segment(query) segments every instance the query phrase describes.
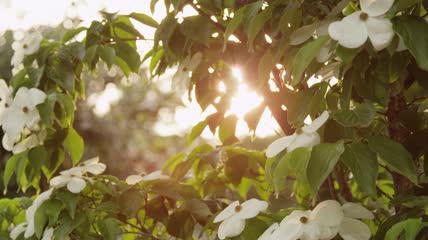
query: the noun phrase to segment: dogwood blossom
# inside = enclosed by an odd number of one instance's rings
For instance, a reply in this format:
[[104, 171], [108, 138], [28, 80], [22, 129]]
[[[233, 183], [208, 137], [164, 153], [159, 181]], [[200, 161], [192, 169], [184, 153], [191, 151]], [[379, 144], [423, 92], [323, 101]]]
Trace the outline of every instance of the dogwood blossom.
[[40, 206], [43, 202], [47, 201], [50, 197], [53, 191], [52, 187], [51, 189], [48, 190], [42, 193], [38, 196], [35, 199], [30, 207], [25, 211], [26, 222], [18, 225], [11, 231], [10, 236], [13, 240], [17, 239], [23, 232], [25, 236], [23, 237], [28, 238], [34, 235], [35, 232], [34, 217], [36, 211]]
[[24, 132], [22, 135], [21, 139], [16, 142], [7, 135], [9, 134], [4, 134], [2, 141], [2, 144], [5, 150], [11, 151], [15, 154], [17, 154], [40, 145], [43, 144], [44, 141], [47, 135], [47, 133], [45, 129], [43, 129], [37, 132], [32, 132], [31, 130], [25, 129], [24, 128]]
[[12, 87], [8, 86], [6, 82], [2, 79], [0, 79], [0, 119], [8, 106], [10, 106], [10, 105], [12, 101], [12, 95], [13, 91]]
[[353, 203], [346, 203], [341, 206], [340, 203], [334, 200], [327, 200], [320, 203], [312, 210], [303, 211], [299, 210], [294, 211], [282, 220], [280, 224], [274, 223], [260, 236], [258, 240], [320, 240], [318, 239], [326, 240], [335, 238], [338, 233], [344, 240], [368, 240], [371, 235], [370, 230], [367, 225], [356, 219], [373, 219], [373, 214], [368, 210], [360, 205]]
[[339, 44], [347, 48], [357, 48], [363, 45], [366, 41], [368, 37], [375, 49], [379, 51], [387, 47], [393, 39], [394, 33], [390, 20], [385, 18], [384, 15], [391, 7], [395, 0], [360, 0], [360, 4], [362, 11], [357, 11], [347, 16], [340, 21], [337, 21], [330, 24], [328, 31], [331, 38], [337, 40]]
[[261, 211], [265, 211], [268, 206], [267, 202], [252, 198], [241, 204], [237, 201], [232, 203], [216, 216], [214, 223], [222, 222], [221, 223], [218, 230], [218, 236], [220, 239], [224, 239], [227, 237], [234, 237], [240, 235], [244, 229], [245, 225], [246, 219], [252, 218], [258, 215]]
[[316, 131], [327, 121], [329, 117], [329, 113], [325, 110], [318, 118], [314, 119], [312, 123], [303, 127], [299, 129], [292, 135], [286, 136], [278, 139], [273, 142], [267, 147], [266, 152], [266, 157], [270, 158], [275, 156], [285, 149], [289, 152], [297, 148], [302, 147], [310, 147], [316, 145], [320, 143], [320, 136]]
[[16, 142], [20, 137], [21, 132], [23, 131], [24, 127], [31, 128], [40, 121], [40, 116], [36, 106], [44, 102], [46, 98], [46, 94], [42, 91], [38, 89], [34, 88], [29, 89], [25, 87], [21, 87], [17, 92], [14, 98], [9, 107], [5, 109], [0, 119], [0, 123], [3, 127], [4, 131], [12, 141]]
[[170, 177], [166, 175], [163, 175], [161, 171], [159, 170], [157, 171], [155, 171], [143, 176], [139, 175], [131, 175], [126, 178], [126, 180], [127, 184], [132, 185], [134, 185], [140, 182], [144, 181], [148, 181], [160, 179], [167, 179]]
[[202, 53], [198, 52], [199, 53], [196, 53], [192, 56], [188, 56], [182, 61], [178, 67], [177, 71], [174, 75], [172, 79], [172, 86], [174, 90], [180, 83], [184, 83], [180, 86], [185, 86], [186, 88], [189, 84], [190, 76], [189, 74], [196, 69], [196, 68], [200, 63], [202, 59]]
[[34, 53], [39, 49], [40, 43], [43, 38], [43, 37], [40, 32], [30, 32], [25, 35], [22, 40], [14, 41], [12, 44], [12, 49], [14, 50], [14, 54], [12, 58], [11, 63], [14, 67], [18, 67], [22, 62], [25, 55], [29, 55]]
[[53, 239], [52, 236], [53, 238], [54, 229], [50, 227], [48, 229], [47, 227], [44, 231], [42, 238], [42, 240], [49, 240]]
[[60, 188], [66, 186], [69, 191], [73, 193], [79, 193], [86, 187], [86, 183], [85, 179], [89, 179], [85, 175], [89, 173], [96, 175], [100, 174], [105, 171], [107, 165], [100, 163], [98, 158], [94, 158], [84, 162], [80, 165], [60, 172], [60, 176], [56, 176], [50, 180], [50, 185], [55, 188]]

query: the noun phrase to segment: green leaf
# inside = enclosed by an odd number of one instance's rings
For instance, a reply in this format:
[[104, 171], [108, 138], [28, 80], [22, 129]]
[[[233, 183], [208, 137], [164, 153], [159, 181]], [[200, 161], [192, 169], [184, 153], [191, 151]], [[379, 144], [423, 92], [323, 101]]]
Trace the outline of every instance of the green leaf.
[[120, 232], [120, 228], [118, 223], [117, 223], [116, 219], [112, 218], [107, 218], [98, 222], [98, 227], [104, 239], [109, 240], [116, 240]]
[[3, 173], [3, 177], [4, 189], [3, 193], [6, 194], [7, 192], [7, 187], [10, 180], [17, 167], [17, 164], [20, 159], [26, 157], [24, 152], [19, 154], [13, 155], [6, 161], [6, 165]]
[[62, 42], [66, 43], [67, 42], [78, 34], [82, 32], [83, 31], [87, 30], [87, 28], [85, 27], [80, 27], [76, 29], [71, 29], [66, 32], [63, 36], [62, 38]]
[[374, 118], [376, 111], [373, 105], [369, 103], [364, 103], [357, 106], [352, 110], [345, 110], [345, 109], [337, 111], [332, 114], [332, 118], [338, 122], [340, 124], [345, 127], [366, 127], [370, 125], [374, 119]]
[[167, 226], [167, 232], [173, 236], [183, 239], [192, 239], [192, 232], [194, 224], [191, 214], [187, 211], [180, 210], [176, 210], [170, 217]]
[[263, 28], [266, 22], [272, 18], [272, 8], [269, 8], [259, 13], [254, 19], [250, 25], [248, 25], [248, 30], [247, 32], [248, 40], [247, 44], [251, 52], [253, 50], [254, 46], [253, 47], [254, 41], [259, 33]]
[[[387, 231], [385, 238], [385, 240], [395, 240], [399, 239], [408, 240], [413, 240], [415, 239], [422, 228], [428, 224], [422, 224], [422, 218], [411, 218], [406, 220], [405, 220], [395, 224]], [[404, 231], [404, 238], [400, 238], [400, 237]]]
[[132, 13], [128, 15], [129, 17], [134, 19], [145, 25], [150, 26], [154, 28], [157, 28], [159, 25], [153, 18], [147, 15], [146, 14], [133, 12], [134, 13]]
[[135, 217], [140, 209], [144, 206], [144, 195], [139, 191], [133, 189], [129, 189], [121, 194], [119, 198], [119, 206], [121, 210], [122, 213], [131, 218]]
[[[125, 62], [128, 66], [131, 71], [138, 73], [140, 65], [140, 57], [136, 49], [125, 43], [120, 42], [113, 45], [114, 48], [116, 52], [116, 63], [118, 60], [117, 58], [119, 58]], [[120, 65], [119, 65], [122, 69], [123, 70], [122, 66]]]
[[393, 27], [394, 31], [399, 35], [404, 42], [406, 46], [415, 58], [418, 65], [422, 70], [428, 71], [428, 31], [421, 31], [421, 29], [428, 29], [428, 24], [423, 18], [411, 15], [401, 15], [403, 16], [398, 16], [392, 19]]
[[219, 137], [223, 145], [228, 145], [236, 142], [240, 140], [235, 137], [236, 124], [238, 119], [235, 115], [230, 115], [223, 120], [219, 128]]
[[280, 159], [274, 171], [273, 176], [273, 183], [274, 189], [277, 195], [283, 190], [286, 184], [286, 179], [288, 175], [293, 172], [297, 175], [299, 180], [303, 181], [307, 180], [305, 176], [303, 180], [302, 177], [306, 175], [306, 166], [311, 155], [311, 148], [297, 148], [284, 156]]
[[149, 200], [148, 201], [144, 206], [145, 211], [146, 215], [154, 219], [159, 221], [163, 221], [168, 218], [168, 210], [165, 205], [165, 198], [161, 196], [157, 196]]
[[98, 54], [101, 58], [107, 65], [110, 68], [115, 63], [116, 53], [114, 48], [108, 46], [100, 45], [98, 47]]
[[180, 31], [188, 38], [205, 45], [208, 45], [211, 35], [212, 24], [203, 16], [192, 16], [190, 17], [186, 17], [183, 21], [179, 26]]
[[391, 8], [389, 10], [387, 14], [387, 15], [392, 17], [396, 15], [396, 13], [400, 12], [401, 11], [406, 9], [411, 6], [421, 2], [423, 0], [398, 0], [396, 1], [395, 1]]
[[207, 124], [205, 120], [204, 120], [202, 121], [201, 121], [192, 128], [187, 140], [187, 143], [190, 144], [202, 133], [205, 128], [206, 128]]
[[37, 209], [34, 215], [35, 232], [37, 237], [41, 237], [46, 224], [48, 224], [51, 226], [56, 223], [58, 219], [62, 209], [62, 205], [61, 201], [53, 199], [51, 199], [42, 203]]
[[410, 179], [413, 183], [417, 184], [417, 178], [416, 169], [411, 155], [402, 145], [387, 137], [381, 136], [373, 136], [368, 139], [368, 143], [370, 148], [375, 152], [379, 154], [380, 158], [393, 170]]
[[311, 194], [315, 197], [321, 185], [332, 171], [340, 157], [344, 151], [343, 143], [339, 143], [331, 144], [326, 143], [317, 145], [313, 147], [310, 159], [308, 163], [307, 170], [307, 176], [308, 182], [311, 188]]
[[368, 194], [373, 197], [376, 197], [376, 183], [378, 172], [378, 165], [376, 155], [366, 144], [358, 143], [353, 143], [345, 146], [345, 150], [341, 158], [341, 159], [350, 169], [360, 189]]
[[113, 25], [118, 28], [119, 28], [124, 31], [140, 39], [144, 39], [144, 36], [137, 30], [136, 30], [132, 24], [133, 23], [123, 22], [118, 22]]
[[70, 156], [72, 160], [74, 165], [78, 163], [80, 160], [83, 154], [84, 150], [84, 143], [82, 138], [75, 129], [71, 127], [68, 132], [67, 136], [64, 141], [64, 146]]
[[291, 85], [295, 86], [298, 82], [299, 83], [305, 70], [316, 56], [319, 52], [320, 50], [325, 44], [329, 39], [329, 36], [326, 35], [318, 38], [305, 44], [304, 46], [299, 49], [294, 59], [293, 60], [293, 75], [292, 73], [293, 78], [291, 82]]

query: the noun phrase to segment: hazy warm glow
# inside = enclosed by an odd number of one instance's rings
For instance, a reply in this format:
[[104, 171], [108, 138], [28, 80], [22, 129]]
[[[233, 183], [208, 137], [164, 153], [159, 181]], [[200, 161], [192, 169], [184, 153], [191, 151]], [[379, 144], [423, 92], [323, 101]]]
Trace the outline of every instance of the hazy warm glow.
[[248, 89], [248, 88], [245, 84], [241, 83], [238, 88], [238, 92], [237, 93], [232, 99], [231, 105], [229, 111], [234, 114], [238, 116], [238, 118], [243, 118], [245, 114], [256, 107], [263, 101], [263, 97], [258, 96], [256, 93]]

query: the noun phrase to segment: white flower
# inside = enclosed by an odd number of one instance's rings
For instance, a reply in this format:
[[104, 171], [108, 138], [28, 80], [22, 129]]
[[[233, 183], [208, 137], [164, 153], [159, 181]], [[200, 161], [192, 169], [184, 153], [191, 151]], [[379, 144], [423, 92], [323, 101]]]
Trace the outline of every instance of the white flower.
[[42, 129], [42, 130], [36, 133], [31, 132], [27, 134], [23, 134], [23, 136], [20, 140], [16, 142], [12, 139], [9, 137], [7, 133], [5, 133], [2, 140], [2, 144], [5, 150], [11, 151], [15, 154], [16, 154], [20, 153], [37, 146], [42, 145], [46, 137], [47, 133], [45, 129]]
[[40, 121], [40, 116], [36, 106], [44, 102], [46, 98], [46, 94], [42, 91], [38, 89], [34, 88], [29, 89], [25, 87], [21, 87], [17, 92], [12, 102], [8, 108], [4, 111], [2, 117], [1, 115], [0, 123], [3, 127], [4, 131], [12, 141], [16, 142], [19, 138], [21, 133], [25, 127], [31, 128]]
[[394, 33], [390, 20], [385, 18], [384, 15], [391, 7], [394, 1], [395, 0], [360, 0], [360, 4], [362, 11], [357, 11], [347, 16], [340, 21], [331, 23], [328, 30], [330, 36], [339, 42], [339, 44], [347, 48], [357, 48], [363, 45], [366, 41], [368, 37], [376, 50], [381, 50], [387, 47], [392, 40]]
[[50, 185], [55, 188], [59, 188], [65, 186], [66, 186], [69, 191], [73, 193], [80, 193], [86, 186], [85, 180], [87, 177], [83, 176], [88, 172], [92, 174], [96, 175], [100, 174], [105, 171], [106, 165], [98, 162], [98, 158], [94, 158], [83, 162], [82, 165], [74, 167], [70, 169], [66, 170], [60, 172], [60, 176], [56, 176], [50, 180]]
[[278, 234], [279, 223], [274, 223], [266, 230], [265, 231], [258, 239], [259, 240], [270, 240], [275, 239], [279, 236], [274, 236]]
[[345, 240], [369, 240], [371, 233], [367, 225], [356, 219], [373, 219], [374, 217], [370, 211], [359, 205], [354, 203], [346, 203], [342, 206], [336, 200], [327, 200], [320, 203], [311, 211], [302, 211], [298, 210], [294, 211], [289, 215], [283, 219], [279, 226], [273, 225], [263, 234], [259, 240], [269, 239], [270, 240], [295, 240], [299, 239], [304, 240], [324, 240], [333, 239], [338, 233]]
[[25, 233], [25, 231], [27, 227], [27, 223], [25, 222], [20, 224], [19, 224], [13, 228], [11, 232], [10, 233], [10, 238], [13, 240], [17, 239], [24, 231]]
[[341, 223], [344, 217], [344, 215], [341, 206], [337, 201], [331, 200], [327, 200], [320, 203], [311, 211], [310, 210], [306, 211], [295, 210], [281, 221], [280, 226], [272, 235], [274, 240], [296, 240], [298, 239], [307, 240], [330, 239], [337, 234], [337, 228]]
[[356, 219], [373, 219], [374, 217], [373, 213], [368, 210], [362, 206], [358, 204], [348, 202], [348, 203], [343, 204], [342, 208], [344, 213], [344, 218], [339, 228], [339, 235], [345, 240], [368, 240], [371, 236], [371, 232], [368, 226], [364, 223]]
[[196, 69], [196, 68], [200, 63], [202, 59], [202, 54], [203, 53], [200, 52], [196, 53], [192, 56], [188, 56], [182, 61], [178, 67], [177, 71], [174, 75], [172, 79], [172, 88], [175, 89], [180, 83], [184, 84], [180, 86], [184, 86], [186, 87], [189, 85], [189, 81], [190, 75], [189, 77], [190, 72], [191, 72]]
[[25, 55], [29, 55], [34, 53], [39, 49], [40, 43], [43, 38], [40, 32], [31, 32], [33, 33], [28, 33], [22, 40], [13, 42], [12, 47], [13, 51], [14, 49], [14, 54], [12, 58], [11, 64], [15, 67], [17, 67], [21, 64], [23, 59]]
[[12, 87], [9, 87], [3, 79], [0, 79], [0, 119], [7, 107], [11, 104], [12, 100], [12, 95], [13, 91]]
[[53, 239], [52, 236], [53, 238], [54, 229], [50, 227], [48, 229], [47, 227], [44, 231], [42, 238], [42, 240], [49, 240]]
[[242, 233], [245, 227], [245, 220], [254, 217], [258, 215], [260, 211], [265, 211], [268, 206], [267, 202], [256, 199], [253, 198], [239, 205], [239, 200], [232, 203], [216, 216], [214, 223], [222, 222], [221, 223], [218, 230], [218, 236], [220, 239], [224, 239], [227, 237], [233, 237], [237, 236]]
[[312, 123], [303, 127], [299, 129], [292, 135], [286, 136], [278, 139], [273, 142], [267, 147], [266, 152], [266, 157], [270, 158], [275, 156], [285, 149], [289, 152], [297, 148], [302, 147], [310, 147], [316, 145], [320, 143], [320, 136], [316, 131], [327, 121], [329, 117], [329, 113], [325, 110], [318, 118], [314, 119]]
[[38, 196], [35, 199], [30, 207], [26, 210], [26, 215], [25, 213], [27, 224], [26, 229], [24, 235], [25, 238], [28, 238], [34, 235], [35, 232], [34, 217], [36, 211], [40, 206], [43, 202], [47, 201], [50, 197], [53, 191], [52, 187], [51, 189], [48, 190], [42, 193]]
[[148, 181], [160, 179], [167, 179], [170, 177], [166, 175], [163, 175], [161, 171], [159, 170], [157, 171], [155, 171], [144, 176], [138, 175], [131, 175], [126, 178], [126, 183], [130, 185], [134, 185], [142, 181]]

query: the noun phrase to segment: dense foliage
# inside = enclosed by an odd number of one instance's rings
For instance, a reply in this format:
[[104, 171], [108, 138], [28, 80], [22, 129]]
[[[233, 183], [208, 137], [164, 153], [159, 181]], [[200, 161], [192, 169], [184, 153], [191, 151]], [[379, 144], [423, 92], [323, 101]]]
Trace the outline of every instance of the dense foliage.
[[[320, 1], [304, 0], [165, 0], [168, 15], [159, 23], [141, 12], [122, 15], [105, 12], [103, 20], [67, 31], [60, 41], [45, 39], [39, 32], [29, 32], [13, 43], [13, 76], [9, 82], [0, 81], [0, 123], [4, 133], [2, 146], [14, 154], [7, 160], [3, 177], [5, 188], [13, 176], [22, 191], [34, 189], [40, 194], [32, 201], [26, 198], [0, 199], [0, 238], [27, 239], [169, 239], [173, 237], [184, 239], [323, 239], [425, 239], [428, 235], [427, 197], [428, 141], [428, 24], [426, 20], [428, 5], [427, 0], [324, 0]], [[179, 65], [172, 82], [176, 89], [185, 88], [203, 110], [212, 105], [217, 111], [193, 127], [188, 137], [189, 144], [207, 127], [221, 139], [222, 146], [200, 145], [188, 153], [180, 153], [169, 158], [160, 172], [130, 176], [125, 180], [102, 174], [107, 167], [96, 158], [82, 162], [84, 140], [73, 127], [77, 100], [85, 98], [85, 80], [83, 70], [95, 70], [99, 61], [119, 67], [125, 75], [140, 71], [141, 65], [147, 63], [152, 79], [163, 75], [167, 69]], [[286, 136], [275, 141], [263, 152], [241, 147], [235, 133], [237, 117], [227, 111], [239, 83], [232, 72], [235, 67], [240, 69], [245, 83], [264, 98], [262, 104], [245, 115], [245, 120], [251, 130], [256, 129], [263, 111], [269, 109]], [[146, 38], [133, 25], [143, 24], [156, 29], [152, 49], [143, 55], [138, 54], [136, 42]], [[191, 7], [198, 14], [183, 17], [182, 10]], [[149, 3], [154, 8], [158, 1], [153, 0]]]

